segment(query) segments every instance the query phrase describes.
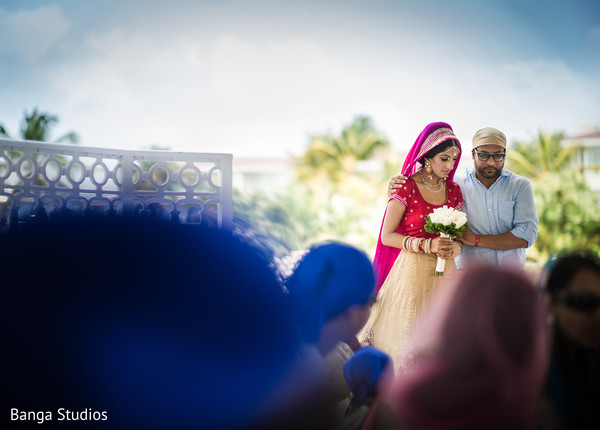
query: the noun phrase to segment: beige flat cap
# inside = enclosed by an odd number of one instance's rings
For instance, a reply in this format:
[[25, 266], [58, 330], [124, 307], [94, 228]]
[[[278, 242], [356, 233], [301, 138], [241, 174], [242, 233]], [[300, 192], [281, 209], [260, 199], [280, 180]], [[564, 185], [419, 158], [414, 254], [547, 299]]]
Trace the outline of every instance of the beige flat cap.
[[476, 148], [483, 145], [496, 145], [501, 147], [506, 148], [506, 136], [500, 131], [494, 128], [490, 127], [486, 127], [481, 129], [476, 132], [472, 140], [473, 148]]

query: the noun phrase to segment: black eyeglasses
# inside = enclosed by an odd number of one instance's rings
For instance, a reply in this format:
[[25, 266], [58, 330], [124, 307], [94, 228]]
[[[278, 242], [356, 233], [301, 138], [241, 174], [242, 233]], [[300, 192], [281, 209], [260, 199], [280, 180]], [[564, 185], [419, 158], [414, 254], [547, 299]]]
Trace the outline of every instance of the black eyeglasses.
[[600, 296], [590, 293], [580, 292], [582, 293], [570, 293], [564, 296], [560, 301], [566, 306], [574, 310], [589, 313], [594, 313], [600, 306]]
[[475, 151], [480, 161], [487, 161], [491, 155], [495, 162], [499, 162], [503, 161], [506, 155], [506, 153], [493, 153]]

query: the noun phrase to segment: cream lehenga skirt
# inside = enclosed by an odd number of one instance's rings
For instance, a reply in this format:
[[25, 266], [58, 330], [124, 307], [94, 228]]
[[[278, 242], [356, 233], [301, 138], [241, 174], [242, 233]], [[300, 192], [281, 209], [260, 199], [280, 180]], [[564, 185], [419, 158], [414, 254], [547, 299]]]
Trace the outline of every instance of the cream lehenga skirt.
[[435, 270], [437, 258], [435, 254], [416, 253], [408, 251], [402, 251], [396, 260], [378, 294], [377, 299], [371, 310], [371, 314], [367, 322], [358, 335], [358, 340], [364, 345], [370, 345], [383, 351], [391, 357], [396, 371], [404, 366], [410, 359], [410, 338], [418, 315], [438, 288], [457, 274], [457, 270], [453, 259], [446, 259], [444, 276], [435, 276]]

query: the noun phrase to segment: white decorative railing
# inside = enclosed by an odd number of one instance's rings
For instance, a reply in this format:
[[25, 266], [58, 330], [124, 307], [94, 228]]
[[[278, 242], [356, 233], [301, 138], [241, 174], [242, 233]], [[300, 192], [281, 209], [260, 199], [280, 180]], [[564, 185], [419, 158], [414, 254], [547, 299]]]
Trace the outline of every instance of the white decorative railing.
[[0, 139], [0, 230], [37, 217], [51, 217], [62, 213], [71, 216], [144, 216], [158, 218], [173, 222], [212, 225], [232, 229], [232, 154], [189, 153], [160, 151], [129, 151], [54, 144], [42, 142]]

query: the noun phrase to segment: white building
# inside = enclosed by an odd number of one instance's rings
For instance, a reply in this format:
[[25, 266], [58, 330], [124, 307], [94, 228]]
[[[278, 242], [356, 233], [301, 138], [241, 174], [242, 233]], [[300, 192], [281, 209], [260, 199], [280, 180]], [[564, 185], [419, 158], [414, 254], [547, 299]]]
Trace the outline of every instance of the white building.
[[580, 145], [582, 149], [577, 156], [575, 162], [577, 167], [583, 167], [586, 180], [591, 189], [596, 191], [600, 191], [600, 128], [596, 127], [593, 129], [585, 131], [578, 135], [565, 138], [566, 145]]
[[233, 177], [232, 175], [233, 188], [244, 193], [262, 192], [271, 194], [284, 191], [292, 181], [294, 176], [294, 157], [238, 157], [234, 155], [232, 163]]

